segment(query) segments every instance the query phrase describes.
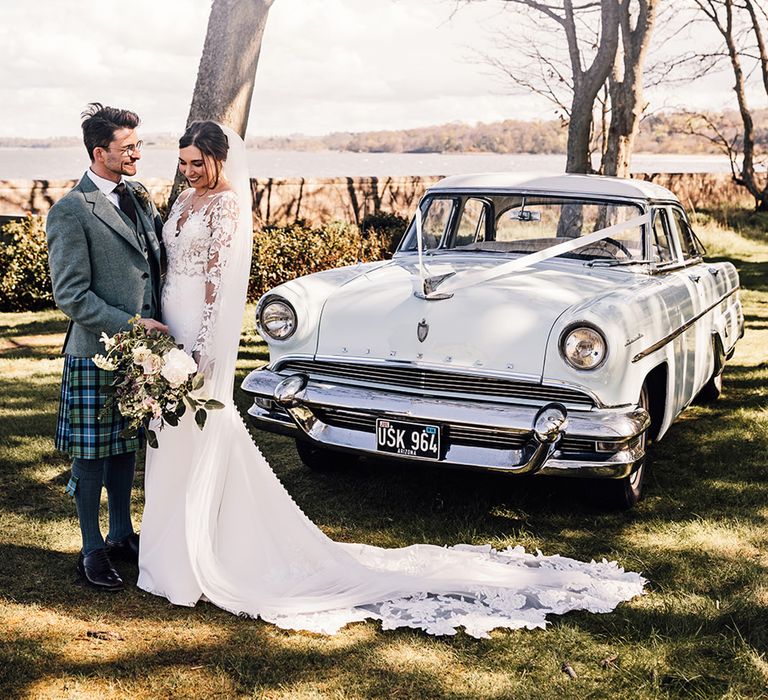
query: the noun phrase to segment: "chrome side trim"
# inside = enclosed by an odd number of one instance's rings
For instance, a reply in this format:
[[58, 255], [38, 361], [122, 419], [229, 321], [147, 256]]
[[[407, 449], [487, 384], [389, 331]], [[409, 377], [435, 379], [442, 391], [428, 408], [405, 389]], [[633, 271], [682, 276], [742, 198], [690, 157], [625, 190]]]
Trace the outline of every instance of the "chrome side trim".
[[703, 317], [731, 296], [739, 291], [740, 287], [738, 286], [724, 295], [706, 309], [695, 316], [671, 333], [661, 339], [636, 355], [632, 359], [633, 364], [655, 352], [679, 336]]

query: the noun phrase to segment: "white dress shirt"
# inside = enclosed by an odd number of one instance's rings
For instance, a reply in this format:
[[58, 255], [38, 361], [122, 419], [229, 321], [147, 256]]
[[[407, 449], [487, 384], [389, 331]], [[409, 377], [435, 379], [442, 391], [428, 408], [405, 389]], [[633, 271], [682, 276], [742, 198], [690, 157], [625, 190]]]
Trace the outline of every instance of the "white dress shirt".
[[118, 183], [104, 178], [95, 174], [91, 169], [87, 169], [86, 174], [96, 186], [107, 198], [111, 202], [119, 209], [119, 196], [114, 190], [119, 183], [125, 181], [122, 177]]

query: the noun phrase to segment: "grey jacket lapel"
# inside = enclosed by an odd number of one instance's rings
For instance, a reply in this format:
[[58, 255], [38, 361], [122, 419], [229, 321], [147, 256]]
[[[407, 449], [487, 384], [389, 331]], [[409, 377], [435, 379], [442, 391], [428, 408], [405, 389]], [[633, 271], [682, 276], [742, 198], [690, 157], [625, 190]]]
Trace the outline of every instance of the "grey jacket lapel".
[[83, 192], [84, 198], [92, 207], [94, 215], [108, 227], [120, 236], [141, 254], [142, 251], [135, 232], [126, 221], [118, 210], [98, 189], [88, 177], [84, 175], [78, 186]]
[[150, 249], [159, 266], [161, 257], [159, 240], [155, 231], [153, 222], [142, 203], [138, 199], [135, 195], [133, 187], [129, 185], [129, 189], [134, 199], [136, 210], [138, 214], [138, 227], [145, 235]]

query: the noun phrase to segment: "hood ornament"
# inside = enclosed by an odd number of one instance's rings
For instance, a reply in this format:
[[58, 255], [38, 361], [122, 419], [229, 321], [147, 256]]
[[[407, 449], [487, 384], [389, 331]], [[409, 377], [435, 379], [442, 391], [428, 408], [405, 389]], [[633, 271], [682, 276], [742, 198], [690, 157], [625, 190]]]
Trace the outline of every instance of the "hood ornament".
[[418, 323], [417, 330], [417, 337], [420, 342], [424, 342], [429, 332], [429, 325], [424, 318]]
[[453, 293], [441, 293], [437, 291], [437, 287], [447, 279], [455, 275], [455, 270], [445, 274], [432, 276], [422, 280], [422, 289], [413, 293], [416, 297], [427, 300], [441, 300], [453, 298]]

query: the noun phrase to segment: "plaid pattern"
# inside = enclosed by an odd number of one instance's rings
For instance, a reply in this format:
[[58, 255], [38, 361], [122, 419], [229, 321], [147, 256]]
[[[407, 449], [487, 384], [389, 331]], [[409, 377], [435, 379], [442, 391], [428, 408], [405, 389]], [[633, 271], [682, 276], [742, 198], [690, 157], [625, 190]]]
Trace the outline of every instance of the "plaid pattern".
[[100, 393], [100, 387], [111, 384], [114, 373], [97, 368], [90, 359], [66, 355], [63, 371], [60, 404], [55, 439], [56, 448], [69, 454], [72, 458], [95, 459], [136, 451], [140, 445], [139, 437], [128, 439], [119, 436], [127, 423], [115, 407], [110, 416], [98, 421], [99, 414], [107, 399], [107, 395]]

